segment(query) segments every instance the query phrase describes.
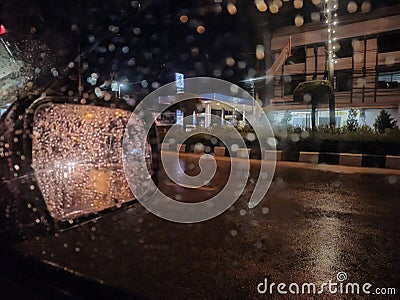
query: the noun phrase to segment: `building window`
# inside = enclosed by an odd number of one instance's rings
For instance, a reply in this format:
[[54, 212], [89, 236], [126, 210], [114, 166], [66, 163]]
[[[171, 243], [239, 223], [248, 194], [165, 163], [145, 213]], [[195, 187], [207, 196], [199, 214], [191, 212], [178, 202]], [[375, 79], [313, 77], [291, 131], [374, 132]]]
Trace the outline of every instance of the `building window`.
[[335, 91], [350, 91], [352, 86], [352, 77], [351, 70], [341, 70], [334, 73], [336, 73], [334, 79], [334, 87]]
[[378, 74], [378, 88], [400, 88], [400, 71], [395, 71], [391, 72], [383, 72]]
[[379, 53], [392, 52], [396, 51], [400, 51], [400, 43], [396, 42], [400, 40], [400, 32], [398, 31], [396, 32], [379, 35], [378, 42], [378, 49]]
[[352, 40], [340, 40], [334, 44], [335, 48], [335, 53], [337, 57], [342, 58], [348, 57], [352, 57], [353, 53], [353, 51]]
[[288, 62], [292, 64], [303, 63], [305, 63], [306, 59], [306, 52], [304, 47], [297, 47], [299, 48], [294, 48], [292, 51], [292, 55], [289, 59]]
[[290, 76], [286, 76], [283, 81], [283, 86], [284, 96], [293, 95], [293, 93], [298, 84], [302, 82], [306, 81], [306, 79], [305, 75], [294, 75]]

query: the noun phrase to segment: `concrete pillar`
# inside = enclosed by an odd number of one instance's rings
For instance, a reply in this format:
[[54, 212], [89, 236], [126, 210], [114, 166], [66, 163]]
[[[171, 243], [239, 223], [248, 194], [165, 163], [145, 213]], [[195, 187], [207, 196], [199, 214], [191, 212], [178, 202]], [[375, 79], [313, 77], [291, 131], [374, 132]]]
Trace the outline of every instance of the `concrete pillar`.
[[206, 104], [205, 102], [205, 128], [208, 128], [211, 124], [211, 103], [207, 102]]
[[362, 163], [362, 154], [341, 153], [340, 153], [339, 160], [339, 165], [354, 166], [356, 166], [360, 167]]
[[217, 156], [224, 156], [225, 154], [225, 147], [217, 146], [215, 147], [214, 148], [214, 155]]
[[319, 152], [306, 152], [300, 151], [299, 158], [299, 162], [304, 162], [309, 163], [318, 164], [318, 162]]

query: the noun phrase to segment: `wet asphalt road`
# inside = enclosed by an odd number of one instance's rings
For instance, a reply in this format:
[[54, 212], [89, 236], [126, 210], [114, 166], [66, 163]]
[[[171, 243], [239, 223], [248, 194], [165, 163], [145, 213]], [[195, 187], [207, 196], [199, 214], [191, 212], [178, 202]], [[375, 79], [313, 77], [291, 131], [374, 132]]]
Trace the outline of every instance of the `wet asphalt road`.
[[[337, 282], [336, 276], [338, 272], [345, 272], [348, 279], [343, 282], [372, 283], [370, 291], [374, 292], [375, 288], [396, 288], [397, 296], [334, 295], [327, 292], [319, 295], [317, 299], [398, 299], [400, 294], [400, 209], [400, 176], [390, 175], [343, 174], [295, 168], [278, 164], [273, 183], [264, 200], [254, 209], [247, 209], [248, 199], [255, 182], [250, 180], [243, 194], [231, 209], [214, 219], [196, 224], [178, 224], [163, 220], [147, 212], [140, 204], [62, 233], [19, 243], [15, 247], [18, 251], [78, 272], [84, 275], [101, 280], [107, 285], [153, 299], [313, 299], [312, 295], [293, 296], [281, 295], [277, 293], [260, 295], [256, 286], [267, 277], [269, 282], [291, 284], [314, 283], [319, 285], [330, 280]], [[226, 179], [229, 162], [219, 160], [216, 178], [209, 187], [202, 190], [182, 189], [171, 183], [165, 176], [161, 175], [161, 188], [171, 196], [181, 195], [183, 201], [198, 201], [215, 194]], [[190, 170], [196, 171], [196, 160], [192, 157], [186, 157], [182, 162]], [[256, 178], [258, 169], [255, 163], [251, 169], [251, 176]]]

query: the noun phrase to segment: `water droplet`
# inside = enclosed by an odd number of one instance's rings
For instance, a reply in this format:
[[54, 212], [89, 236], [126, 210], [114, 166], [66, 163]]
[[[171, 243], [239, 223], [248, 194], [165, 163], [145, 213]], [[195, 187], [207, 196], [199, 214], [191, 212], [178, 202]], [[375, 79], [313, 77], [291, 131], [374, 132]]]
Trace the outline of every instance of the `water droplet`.
[[397, 182], [398, 178], [397, 176], [389, 176], [388, 178], [388, 182], [391, 184], [395, 184]]
[[256, 135], [253, 133], [247, 133], [246, 137], [248, 141], [251, 141], [252, 142], [256, 140]]
[[232, 144], [234, 145], [231, 145], [231, 149], [233, 152], [237, 152], [239, 148], [240, 147], [236, 144]]
[[301, 137], [297, 134], [295, 133], [291, 135], [291, 138], [292, 142], [299, 142], [300, 138]]
[[262, 207], [262, 214], [268, 214], [269, 212], [269, 208], [267, 207]]

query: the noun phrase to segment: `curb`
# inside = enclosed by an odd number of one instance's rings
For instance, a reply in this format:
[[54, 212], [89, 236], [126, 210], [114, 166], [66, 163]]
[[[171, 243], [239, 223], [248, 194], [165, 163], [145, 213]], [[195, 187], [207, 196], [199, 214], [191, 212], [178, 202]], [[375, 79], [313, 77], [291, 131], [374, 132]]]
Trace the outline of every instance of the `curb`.
[[[386, 155], [359, 154], [347, 153], [315, 152], [300, 151], [297, 160], [291, 160], [286, 158], [289, 157], [281, 150], [264, 150], [263, 160], [289, 161], [313, 164], [322, 164], [361, 167], [385, 168], [388, 169], [396, 169], [400, 170], [400, 156]], [[161, 143], [161, 151], [177, 151], [183, 154], [186, 150], [186, 144], [180, 144], [174, 149], [170, 149], [170, 145], [167, 143]], [[236, 152], [236, 158], [245, 158], [250, 157], [251, 149], [249, 148], [239, 148]], [[226, 147], [216, 146], [213, 152], [215, 156], [224, 156], [228, 152]], [[204, 153], [204, 148], [200, 149], [194, 148], [194, 154], [200, 154]]]

